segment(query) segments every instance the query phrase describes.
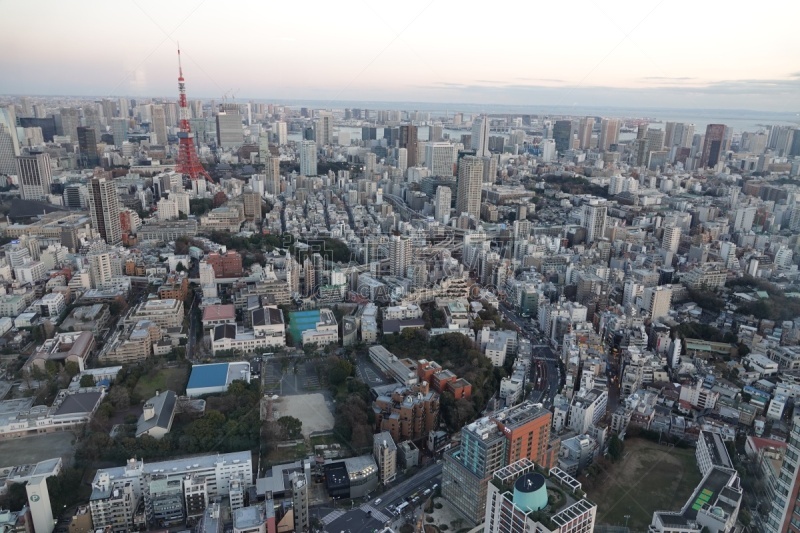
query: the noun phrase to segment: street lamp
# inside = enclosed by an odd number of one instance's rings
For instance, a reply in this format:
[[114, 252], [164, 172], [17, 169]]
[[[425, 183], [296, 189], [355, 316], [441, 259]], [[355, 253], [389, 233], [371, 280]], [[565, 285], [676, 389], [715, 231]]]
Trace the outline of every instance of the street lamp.
[[627, 530], [628, 520], [631, 515], [624, 515], [625, 521], [625, 527]]

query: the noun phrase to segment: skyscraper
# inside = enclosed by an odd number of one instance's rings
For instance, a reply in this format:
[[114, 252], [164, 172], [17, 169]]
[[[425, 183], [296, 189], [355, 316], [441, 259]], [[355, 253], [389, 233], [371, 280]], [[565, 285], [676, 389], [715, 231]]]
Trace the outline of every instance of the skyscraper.
[[318, 147], [333, 145], [333, 114], [327, 111], [321, 111], [317, 113], [317, 118], [315, 122], [315, 137]]
[[22, 199], [35, 200], [45, 200], [50, 193], [51, 177], [51, 169], [50, 156], [46, 153], [36, 152], [32, 152], [27, 155], [20, 156], [16, 158], [17, 170], [21, 195]]
[[287, 131], [287, 126], [286, 122], [279, 121], [275, 123], [274, 127], [274, 131], [276, 136], [276, 143], [279, 145], [283, 145], [287, 144], [287, 140], [288, 136]]
[[556, 150], [561, 154], [572, 148], [572, 120], [559, 120], [555, 122], [553, 129], [553, 137], [556, 146]]
[[800, 463], [800, 442], [797, 437], [800, 433], [800, 415], [795, 411], [791, 425], [791, 431], [787, 449], [784, 454], [780, 469], [780, 474], [775, 476], [769, 492], [775, 496], [771, 498], [771, 510], [764, 525], [766, 533], [797, 533], [800, 529], [794, 510], [800, 505], [800, 478], [798, 474]]
[[409, 124], [401, 125], [399, 129], [399, 148], [407, 148], [407, 166], [410, 167], [418, 166], [418, 131], [417, 126]]
[[317, 176], [317, 146], [315, 141], [309, 140], [301, 141], [300, 150], [300, 174], [304, 176]]
[[452, 199], [452, 192], [450, 188], [445, 186], [438, 186], [436, 189], [434, 205], [435, 205], [435, 219], [444, 224], [448, 223], [450, 216], [450, 211]]
[[490, 123], [487, 116], [483, 115], [473, 121], [471, 139], [471, 149], [476, 150], [476, 155], [479, 157], [490, 155], [489, 146]]
[[166, 115], [164, 106], [160, 105], [152, 105], [152, 130], [156, 135], [156, 139], [158, 144], [166, 146], [168, 144]]
[[669, 224], [664, 227], [664, 231], [662, 239], [662, 249], [670, 252], [677, 253], [680, 242], [681, 232], [681, 227], [673, 224]]
[[582, 216], [582, 225], [587, 231], [587, 243], [592, 243], [602, 238], [605, 234], [607, 207], [605, 201], [597, 199], [591, 199], [589, 203], [584, 205]]
[[585, 117], [580, 120], [578, 136], [579, 136], [579, 147], [584, 150], [590, 149], [591, 147], [592, 133], [595, 122], [594, 117]]
[[411, 240], [408, 238], [394, 235], [390, 237], [389, 244], [390, 273], [394, 276], [405, 277], [408, 266], [413, 263]]
[[453, 176], [453, 148], [449, 143], [439, 142], [431, 142], [426, 144], [426, 166], [431, 171], [431, 175], [436, 176]]
[[123, 143], [127, 140], [128, 136], [128, 118], [115, 118], [111, 120], [112, 124], [112, 134], [114, 139], [114, 143], [116, 147], [121, 148]]
[[118, 104], [119, 106], [119, 117], [124, 118], [129, 118], [129, 103], [127, 98], [119, 98]]
[[120, 243], [122, 239], [119, 198], [114, 182], [104, 177], [93, 177], [88, 184], [89, 194], [89, 208], [94, 230], [109, 244], [115, 245]]
[[222, 148], [237, 148], [243, 144], [243, 133], [241, 116], [238, 110], [238, 106], [233, 105], [225, 105], [224, 110], [219, 112], [216, 117], [217, 135], [217, 139], [218, 145]]
[[725, 137], [726, 126], [722, 124], [709, 124], [707, 127], [699, 166], [702, 168], [713, 167], [718, 163], [723, 152], [723, 144]]
[[77, 142], [77, 129], [80, 124], [80, 117], [79, 110], [74, 108], [60, 108], [61, 124], [61, 135], [69, 136], [72, 142]]
[[15, 174], [17, 170], [16, 161], [16, 157], [20, 155], [20, 149], [18, 139], [16, 132], [16, 122], [14, 108], [11, 106], [0, 107], [0, 174]]
[[93, 168], [99, 165], [99, 158], [97, 152], [96, 131], [92, 128], [80, 126], [77, 130], [79, 149], [79, 159], [82, 168]]
[[269, 157], [266, 161], [266, 189], [269, 194], [273, 195], [277, 195], [281, 193], [280, 178], [281, 180], [280, 171], [280, 157]]
[[459, 215], [466, 213], [472, 216], [477, 220], [480, 214], [481, 186], [483, 182], [484, 168], [483, 159], [473, 156], [466, 156], [459, 159], [458, 166], [457, 198], [456, 207], [456, 214]]
[[399, 148], [397, 158], [397, 167], [405, 176], [408, 166], [408, 150], [405, 148]]
[[598, 148], [602, 151], [608, 151], [612, 145], [618, 143], [619, 129], [620, 127], [619, 120], [615, 119], [604, 118], [601, 122], [600, 134], [598, 142]]

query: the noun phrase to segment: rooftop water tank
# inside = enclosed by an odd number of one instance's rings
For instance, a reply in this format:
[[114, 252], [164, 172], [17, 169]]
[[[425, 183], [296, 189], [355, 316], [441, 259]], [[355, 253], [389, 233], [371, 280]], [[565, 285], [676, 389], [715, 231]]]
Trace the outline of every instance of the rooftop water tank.
[[547, 490], [545, 484], [545, 479], [543, 475], [534, 472], [526, 474], [517, 479], [514, 485], [514, 490], [513, 501], [515, 506], [525, 512], [534, 512], [546, 508], [548, 501]]

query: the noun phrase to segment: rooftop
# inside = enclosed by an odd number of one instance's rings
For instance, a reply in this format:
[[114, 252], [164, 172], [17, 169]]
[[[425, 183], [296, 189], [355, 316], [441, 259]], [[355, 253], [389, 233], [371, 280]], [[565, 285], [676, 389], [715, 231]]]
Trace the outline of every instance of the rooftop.
[[235, 529], [245, 529], [256, 528], [263, 524], [266, 518], [263, 504], [259, 505], [240, 508], [233, 511], [233, 524]]
[[232, 304], [225, 304], [221, 305], [212, 305], [204, 308], [203, 313], [202, 320], [205, 321], [230, 320], [235, 320], [235, 306]]

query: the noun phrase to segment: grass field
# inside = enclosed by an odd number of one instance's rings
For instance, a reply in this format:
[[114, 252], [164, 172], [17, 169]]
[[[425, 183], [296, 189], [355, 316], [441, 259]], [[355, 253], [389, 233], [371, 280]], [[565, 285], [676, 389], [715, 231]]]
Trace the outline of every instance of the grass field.
[[646, 531], [655, 510], [679, 510], [685, 503], [701, 479], [700, 471], [696, 463], [694, 449], [669, 448], [646, 440], [628, 439], [625, 443], [624, 458], [601, 476], [600, 480], [595, 480], [588, 494], [589, 499], [598, 505], [596, 523], [617, 526], [625, 524], [625, 515], [630, 515], [627, 526], [634, 531]]
[[184, 393], [188, 378], [188, 367], [175, 367], [173, 368], [163, 368], [154, 370], [139, 379], [134, 390], [134, 395], [143, 400], [148, 399], [155, 395], [156, 391], [174, 390], [178, 395]]

